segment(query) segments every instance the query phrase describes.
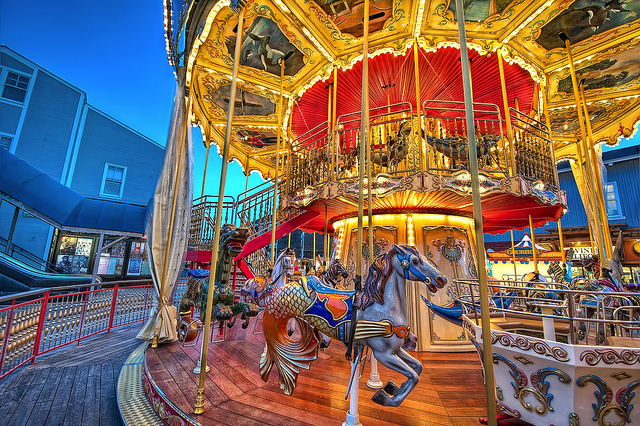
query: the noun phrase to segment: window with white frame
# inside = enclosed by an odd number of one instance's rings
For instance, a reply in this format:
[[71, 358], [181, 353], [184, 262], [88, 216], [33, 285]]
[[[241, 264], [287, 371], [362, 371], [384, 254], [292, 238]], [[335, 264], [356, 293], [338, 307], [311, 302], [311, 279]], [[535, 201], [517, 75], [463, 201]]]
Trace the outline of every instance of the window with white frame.
[[2, 97], [8, 99], [22, 103], [24, 101], [27, 91], [30, 79], [30, 77], [12, 72], [8, 71], [6, 76], [3, 90]]
[[609, 219], [616, 218], [622, 218], [623, 216], [621, 208], [619, 201], [618, 189], [617, 188], [617, 184], [614, 180], [613, 182], [608, 182], [605, 186], [605, 199], [606, 205], [607, 215]]
[[126, 174], [126, 167], [124, 167], [106, 163], [101, 188], [100, 195], [104, 196], [121, 198]]

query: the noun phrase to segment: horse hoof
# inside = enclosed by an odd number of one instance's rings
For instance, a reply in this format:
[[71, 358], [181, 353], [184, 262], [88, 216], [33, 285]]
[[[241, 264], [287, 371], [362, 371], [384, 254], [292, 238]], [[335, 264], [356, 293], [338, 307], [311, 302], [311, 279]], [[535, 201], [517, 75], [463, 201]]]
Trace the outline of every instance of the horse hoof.
[[398, 407], [402, 402], [402, 400], [391, 396], [382, 389], [381, 389], [376, 392], [372, 398], [372, 401], [376, 402], [376, 403], [381, 405], [386, 406]]
[[386, 406], [390, 405], [391, 401], [391, 399], [390, 395], [386, 393], [384, 389], [379, 389], [374, 395], [371, 399], [374, 402], [380, 405]]
[[387, 383], [382, 390], [385, 392], [389, 395], [395, 395], [399, 389], [399, 388], [391, 378]]
[[325, 348], [329, 347], [330, 343], [330, 340], [329, 342], [325, 342], [323, 339], [320, 343], [320, 347], [321, 349], [325, 349]]

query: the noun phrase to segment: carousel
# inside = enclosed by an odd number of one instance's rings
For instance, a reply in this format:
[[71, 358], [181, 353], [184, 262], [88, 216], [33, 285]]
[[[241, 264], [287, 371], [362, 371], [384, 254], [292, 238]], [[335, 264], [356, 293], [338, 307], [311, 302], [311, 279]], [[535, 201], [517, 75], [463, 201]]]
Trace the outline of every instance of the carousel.
[[[558, 182], [556, 163], [569, 160], [587, 213], [592, 245], [609, 272], [619, 259], [608, 230], [601, 162], [601, 147], [633, 134], [640, 118], [640, 1], [568, 0], [505, 1], [403, 0], [279, 0], [182, 2], [166, 0], [165, 9], [166, 48], [178, 80], [172, 129], [149, 230], [158, 306], [140, 336], [153, 344], [134, 354], [141, 363], [145, 395], [159, 418], [167, 424], [270, 423], [361, 423], [360, 412], [368, 422], [456, 424], [455, 416], [445, 410], [437, 419], [420, 407], [430, 400], [426, 388], [438, 386], [435, 376], [419, 382], [420, 373], [444, 358], [463, 371], [480, 354], [468, 388], [451, 390], [482, 405], [481, 416], [490, 424], [514, 418], [534, 424], [634, 424], [632, 399], [639, 380], [638, 300], [628, 294], [633, 288], [612, 287], [607, 301], [591, 296], [588, 283], [562, 286], [562, 274], [550, 271], [556, 282], [545, 284], [538, 269], [534, 228], [557, 220], [560, 238], [558, 269], [565, 263], [560, 221], [568, 204]], [[533, 266], [526, 280], [504, 282], [488, 277], [483, 234], [530, 228]], [[295, 252], [275, 250], [275, 241], [297, 229], [325, 235], [322, 269], [303, 275], [296, 271]], [[190, 163], [198, 160], [207, 163], [211, 147], [222, 157], [221, 181], [218, 195], [193, 203]], [[225, 193], [228, 162], [238, 162], [247, 176], [256, 171], [267, 183], [238, 195]], [[177, 284], [177, 271], [187, 249], [187, 260], [209, 261], [211, 271], [192, 271], [188, 284]], [[191, 125], [200, 126], [208, 158], [191, 160]], [[327, 412], [313, 408], [312, 400], [338, 398]], [[372, 391], [365, 403], [359, 380], [366, 370]], [[262, 419], [247, 413], [247, 404], [273, 412]], [[588, 366], [601, 359], [611, 371], [590, 374]], [[289, 401], [294, 407], [290, 418], [272, 414]], [[454, 367], [441, 384], [461, 379]]]

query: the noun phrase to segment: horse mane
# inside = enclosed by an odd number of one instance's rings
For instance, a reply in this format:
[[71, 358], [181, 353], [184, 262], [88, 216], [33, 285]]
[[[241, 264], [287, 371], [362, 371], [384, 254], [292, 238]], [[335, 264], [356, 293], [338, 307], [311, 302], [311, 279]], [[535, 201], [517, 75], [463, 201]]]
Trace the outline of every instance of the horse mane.
[[384, 303], [384, 295], [386, 283], [391, 271], [390, 264], [390, 260], [398, 251], [394, 246], [389, 252], [378, 256], [370, 266], [368, 276], [363, 288], [357, 297], [358, 308], [363, 310], [370, 306], [375, 302], [382, 304]]

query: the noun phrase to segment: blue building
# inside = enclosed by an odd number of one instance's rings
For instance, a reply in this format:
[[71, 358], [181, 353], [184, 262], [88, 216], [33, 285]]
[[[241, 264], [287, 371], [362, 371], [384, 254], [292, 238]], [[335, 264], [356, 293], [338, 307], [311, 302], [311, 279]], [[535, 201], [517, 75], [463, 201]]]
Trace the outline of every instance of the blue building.
[[[604, 186], [609, 228], [614, 244], [619, 232], [622, 231], [625, 243], [623, 264], [628, 272], [635, 274], [640, 266], [638, 254], [634, 248], [640, 239], [640, 192], [639, 188], [640, 174], [640, 146], [633, 146], [604, 152], [602, 158], [606, 172], [603, 180], [607, 180]], [[564, 247], [578, 266], [581, 258], [590, 255], [591, 251], [586, 212], [568, 161], [558, 164], [559, 185], [562, 190], [566, 191], [568, 208], [561, 221]], [[557, 222], [548, 222], [542, 227], [534, 228], [536, 244], [549, 244], [551, 249], [559, 249], [559, 238]], [[485, 247], [498, 252], [511, 246], [510, 233], [494, 235], [485, 234]], [[524, 233], [530, 234], [529, 229], [513, 231], [516, 244], [523, 237]]]
[[[88, 103], [87, 94], [83, 91], [5, 46], [0, 47], [0, 147], [70, 190], [88, 200], [102, 200], [132, 208], [136, 207], [145, 209], [152, 197], [164, 158], [164, 147], [104, 113]], [[0, 206], [0, 251], [23, 256], [23, 261], [38, 264], [38, 259], [56, 264], [63, 244], [74, 239], [79, 255], [89, 257], [89, 261], [79, 261], [80, 270], [72, 272], [92, 272], [92, 255], [96, 254], [99, 231], [71, 226], [61, 226], [59, 221], [31, 208], [20, 200], [10, 196], [0, 187], [2, 198]], [[142, 231], [132, 232], [115, 232], [104, 237], [108, 241], [122, 236], [129, 237], [129, 241], [122, 240], [116, 254], [127, 253], [140, 250]], [[55, 193], [41, 195], [49, 198], [50, 204], [65, 203]], [[113, 269], [109, 275], [120, 276], [127, 273], [124, 256], [117, 275]]]

